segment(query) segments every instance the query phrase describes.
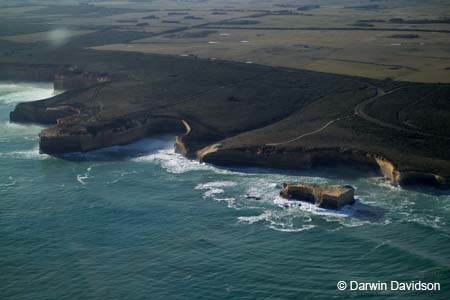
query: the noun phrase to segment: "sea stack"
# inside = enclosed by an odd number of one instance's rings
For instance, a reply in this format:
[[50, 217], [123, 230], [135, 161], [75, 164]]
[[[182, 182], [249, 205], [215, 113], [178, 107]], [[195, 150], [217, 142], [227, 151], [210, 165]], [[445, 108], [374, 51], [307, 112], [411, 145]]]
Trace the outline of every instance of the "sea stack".
[[295, 199], [314, 203], [317, 206], [322, 208], [339, 209], [346, 205], [350, 205], [354, 203], [354, 193], [355, 189], [351, 186], [345, 185], [329, 185], [307, 184], [295, 184], [283, 183], [283, 186], [279, 196], [288, 199]]

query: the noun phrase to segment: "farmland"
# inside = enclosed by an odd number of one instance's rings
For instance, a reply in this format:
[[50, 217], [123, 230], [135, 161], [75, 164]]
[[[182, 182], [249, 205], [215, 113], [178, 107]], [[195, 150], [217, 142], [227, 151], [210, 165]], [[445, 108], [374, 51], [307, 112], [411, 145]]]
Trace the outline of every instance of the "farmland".
[[122, 31], [141, 32], [144, 38], [127, 39], [125, 43], [119, 43], [109, 40], [94, 45], [96, 50], [132, 51], [189, 56], [211, 59], [218, 59], [335, 73], [339, 74], [369, 77], [379, 79], [389, 78], [397, 80], [420, 82], [450, 82], [450, 7], [447, 1], [432, 0], [433, 4], [417, 1], [383, 1], [367, 6], [362, 5], [363, 1], [350, 0], [342, 1], [324, 0], [318, 1], [312, 6], [306, 1], [283, 1], [275, 3], [268, 1], [242, 1], [229, 3], [225, 1], [166, 1], [134, 2], [131, 9], [127, 1], [98, 1], [84, 5], [68, 0], [54, 6], [45, 1], [34, 1], [36, 6], [27, 5], [1, 8], [0, 17], [4, 16], [0, 39], [23, 42], [45, 42], [51, 29], [64, 29], [73, 36], [112, 29]]

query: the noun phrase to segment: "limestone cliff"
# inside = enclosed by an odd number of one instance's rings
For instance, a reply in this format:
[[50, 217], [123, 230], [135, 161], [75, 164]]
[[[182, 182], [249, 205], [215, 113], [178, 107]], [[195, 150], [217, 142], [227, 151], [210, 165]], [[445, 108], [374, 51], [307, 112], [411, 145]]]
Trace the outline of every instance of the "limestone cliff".
[[[343, 168], [356, 168], [369, 173], [386, 177], [393, 185], [426, 184], [446, 188], [450, 188], [450, 137], [433, 134], [424, 129], [405, 129], [395, 120], [374, 119], [373, 115], [362, 117], [365, 107], [359, 104], [369, 104], [391, 94], [376, 87], [391, 88], [395, 91], [404, 89], [401, 85], [306, 71], [296, 71], [224, 62], [206, 62], [165, 57], [150, 58], [142, 56], [119, 54], [114, 61], [94, 55], [79, 68], [78, 64], [48, 65], [5, 65], [0, 71], [0, 79], [6, 77], [17, 80], [53, 80], [55, 88], [68, 90], [57, 96], [39, 101], [18, 104], [10, 116], [12, 122], [29, 122], [53, 125], [40, 133], [40, 151], [56, 155], [76, 151], [88, 151], [110, 146], [127, 144], [153, 134], [170, 133], [176, 135], [176, 149], [186, 157], [223, 166], [256, 166], [287, 169], [308, 169], [329, 166]], [[444, 97], [450, 89], [447, 85], [429, 85], [428, 89]], [[440, 105], [432, 108], [442, 114]]]
[[16, 106], [15, 110], [10, 113], [10, 120], [14, 122], [22, 123], [26, 123], [51, 124], [56, 124], [58, 119], [64, 118], [79, 113], [79, 109], [73, 107], [68, 105], [64, 105], [52, 107], [38, 106], [31, 106], [24, 103], [20, 103]]
[[338, 167], [356, 169], [361, 171], [370, 172], [374, 175], [381, 175], [391, 182], [392, 185], [429, 185], [445, 189], [450, 188], [450, 178], [434, 174], [424, 172], [405, 170], [401, 170], [391, 161], [379, 155], [358, 150], [342, 148], [312, 148], [308, 149], [302, 148], [285, 150], [281, 148], [264, 146], [256, 147], [247, 147], [231, 149], [221, 149], [219, 144], [214, 144], [197, 151], [198, 159], [203, 162], [226, 166], [232, 165], [245, 166], [254, 166], [287, 169], [312, 169], [326, 166], [331, 167]]
[[71, 152], [83, 152], [116, 145], [123, 145], [131, 143], [151, 135], [169, 133], [180, 134], [184, 129], [182, 122], [175, 118], [167, 116], [152, 116], [144, 113], [129, 116], [126, 118], [116, 119], [111, 122], [105, 123], [98, 123], [82, 125], [72, 125], [75, 123], [72, 118], [78, 118], [78, 116], [70, 117], [63, 119], [59, 119], [59, 126], [45, 129], [39, 134], [40, 140], [40, 151], [50, 154], [56, 155]]

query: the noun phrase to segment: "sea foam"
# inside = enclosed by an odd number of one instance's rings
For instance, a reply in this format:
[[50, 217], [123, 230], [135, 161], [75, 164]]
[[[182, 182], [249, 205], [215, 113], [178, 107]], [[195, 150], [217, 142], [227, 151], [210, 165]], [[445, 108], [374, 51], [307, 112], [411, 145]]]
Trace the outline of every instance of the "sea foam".
[[26, 101], [39, 100], [49, 98], [60, 92], [53, 90], [53, 85], [50, 83], [23, 83], [19, 84], [11, 83], [0, 83], [0, 89], [2, 93], [0, 96], [0, 103], [13, 104]]

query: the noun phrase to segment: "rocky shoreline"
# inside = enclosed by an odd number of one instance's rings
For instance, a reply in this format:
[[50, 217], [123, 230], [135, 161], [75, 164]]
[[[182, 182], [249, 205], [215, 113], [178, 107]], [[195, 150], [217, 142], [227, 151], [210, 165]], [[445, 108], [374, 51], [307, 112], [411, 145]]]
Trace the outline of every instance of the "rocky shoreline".
[[[70, 90], [51, 99], [27, 103], [19, 103], [10, 115], [10, 122], [50, 124], [55, 125], [45, 129], [40, 133], [40, 151], [54, 156], [70, 152], [83, 152], [111, 146], [128, 144], [153, 134], [170, 133], [176, 135], [176, 150], [189, 158], [208, 163], [225, 166], [253, 166], [286, 169], [312, 169], [326, 166], [352, 168], [383, 176], [394, 185], [412, 185], [423, 184], [445, 189], [450, 188], [450, 177], [417, 170], [401, 169], [395, 161], [380, 154], [347, 147], [306, 147], [286, 148], [282, 146], [255, 145], [230, 148], [223, 148], [220, 141], [228, 137], [212, 130], [200, 122], [188, 117], [184, 117], [178, 113], [161, 114], [143, 108], [133, 113], [101, 121], [92, 118], [103, 108], [92, 102], [87, 105], [70, 99], [78, 97], [86, 97], [87, 93], [94, 93], [115, 79], [113, 76], [105, 73], [84, 72], [75, 67], [66, 67], [58, 70], [53, 66], [36, 71], [32, 77], [26, 72], [28, 66], [18, 66], [18, 72], [11, 78], [33, 80], [48, 80], [52, 75], [55, 88]], [[14, 73], [12, 67], [6, 71], [6, 76]]]
[[287, 151], [273, 147], [242, 148], [221, 150], [217, 143], [212, 151], [211, 146], [198, 152], [198, 159], [203, 162], [224, 166], [250, 166], [285, 169], [298, 169], [302, 170], [315, 169], [322, 167], [338, 167], [356, 170], [371, 173], [376, 176], [382, 176], [388, 180], [394, 186], [419, 185], [427, 185], [443, 189], [450, 189], [450, 178], [438, 175], [418, 171], [400, 170], [395, 163], [379, 155], [351, 149], [335, 148], [315, 148], [307, 149], [303, 148]]

